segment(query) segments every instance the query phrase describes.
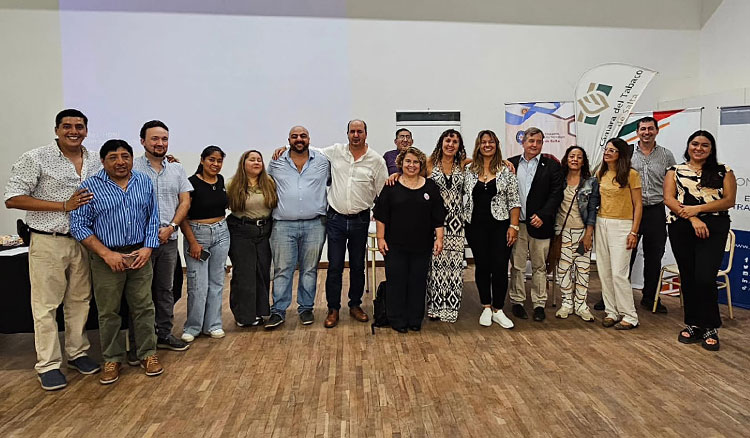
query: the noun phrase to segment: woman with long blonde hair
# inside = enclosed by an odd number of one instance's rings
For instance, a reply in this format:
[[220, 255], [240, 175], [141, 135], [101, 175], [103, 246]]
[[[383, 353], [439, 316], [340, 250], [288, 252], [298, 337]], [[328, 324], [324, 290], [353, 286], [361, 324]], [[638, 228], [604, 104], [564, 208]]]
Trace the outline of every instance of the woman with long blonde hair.
[[494, 322], [507, 329], [513, 328], [514, 324], [502, 311], [508, 287], [508, 266], [512, 247], [518, 235], [520, 212], [520, 203], [518, 181], [515, 174], [511, 172], [502, 158], [499, 139], [492, 130], [483, 130], [477, 135], [472, 163], [468, 165], [465, 174], [464, 191], [468, 195], [464, 211], [464, 219], [466, 223], [466, 235], [475, 260], [475, 279], [481, 303], [484, 308], [479, 320], [480, 325], [489, 326]]
[[230, 308], [239, 327], [263, 325], [263, 317], [270, 314], [269, 302], [271, 251], [269, 240], [272, 227], [271, 212], [278, 202], [275, 183], [271, 177], [267, 174], [261, 153], [255, 149], [243, 153], [239, 161], [236, 173], [230, 181], [227, 191], [231, 213], [227, 219], [230, 235], [229, 256], [232, 260], [233, 270], [230, 286]]

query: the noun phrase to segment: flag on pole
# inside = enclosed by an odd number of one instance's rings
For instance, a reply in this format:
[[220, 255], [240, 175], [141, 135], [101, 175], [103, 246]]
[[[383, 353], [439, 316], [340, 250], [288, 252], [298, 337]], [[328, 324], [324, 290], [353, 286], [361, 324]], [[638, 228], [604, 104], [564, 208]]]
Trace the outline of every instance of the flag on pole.
[[575, 104], [577, 139], [578, 145], [584, 148], [588, 154], [592, 170], [597, 168], [602, 160], [604, 146], [609, 139], [617, 136], [644, 90], [657, 72], [646, 68], [620, 63], [609, 63], [597, 66], [584, 73], [578, 83], [575, 90]]

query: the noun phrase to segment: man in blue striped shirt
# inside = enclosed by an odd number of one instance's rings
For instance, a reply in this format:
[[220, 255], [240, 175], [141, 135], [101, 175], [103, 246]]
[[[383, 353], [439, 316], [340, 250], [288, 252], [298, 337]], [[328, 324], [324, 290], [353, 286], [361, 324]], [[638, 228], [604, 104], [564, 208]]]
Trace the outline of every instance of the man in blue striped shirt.
[[90, 251], [94, 295], [98, 310], [104, 370], [100, 379], [101, 384], [111, 384], [118, 380], [121, 363], [125, 360], [124, 337], [120, 336], [121, 318], [118, 313], [123, 293], [126, 297], [132, 318], [138, 350], [137, 355], [148, 376], [160, 375], [164, 371], [156, 356], [155, 313], [151, 293], [151, 286], [153, 274], [150, 258], [153, 249], [159, 247], [159, 220], [158, 203], [153, 194], [153, 185], [148, 176], [133, 170], [133, 150], [124, 140], [109, 140], [102, 146], [100, 153], [103, 169], [83, 182], [80, 186], [94, 194], [92, 201], [71, 213], [71, 234]]

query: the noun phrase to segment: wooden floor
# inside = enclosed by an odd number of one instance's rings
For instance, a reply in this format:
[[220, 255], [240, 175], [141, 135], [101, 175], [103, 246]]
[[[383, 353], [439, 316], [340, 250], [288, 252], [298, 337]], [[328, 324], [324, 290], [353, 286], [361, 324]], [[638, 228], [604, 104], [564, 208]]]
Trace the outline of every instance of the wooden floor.
[[[750, 311], [735, 309], [736, 320], [725, 319], [721, 334], [722, 350], [717, 353], [706, 352], [698, 345], [680, 345], [676, 339], [682, 319], [678, 298], [665, 298], [669, 315], [655, 315], [639, 310], [642, 328], [624, 333], [578, 319], [557, 320], [550, 305], [546, 322], [517, 321], [515, 330], [478, 326], [480, 310], [472, 270], [468, 268], [460, 318], [456, 324], [425, 321], [422, 332], [403, 335], [389, 329], [381, 329], [373, 336], [368, 325], [351, 320], [345, 312], [337, 329], [324, 329], [325, 304], [321, 286], [316, 302], [315, 325], [303, 327], [291, 308], [286, 323], [274, 331], [235, 327], [225, 292], [224, 326], [228, 336], [221, 340], [198, 338], [188, 352], [159, 351], [166, 370], [162, 377], [148, 378], [140, 368], [126, 366], [119, 382], [109, 386], [99, 385], [97, 376], [84, 376], [66, 369], [69, 387], [56, 393], [40, 390], [33, 367], [35, 359], [32, 334], [0, 335], [0, 437], [221, 437], [499, 437], [628, 436], [679, 437], [750, 436]], [[179, 333], [185, 318], [185, 299], [178, 302], [175, 333]], [[97, 333], [91, 331], [92, 357], [100, 358]], [[593, 280], [590, 305], [599, 297], [598, 280]], [[372, 295], [365, 296], [365, 311], [372, 311]], [[319, 284], [324, 284], [325, 271], [320, 271]]]

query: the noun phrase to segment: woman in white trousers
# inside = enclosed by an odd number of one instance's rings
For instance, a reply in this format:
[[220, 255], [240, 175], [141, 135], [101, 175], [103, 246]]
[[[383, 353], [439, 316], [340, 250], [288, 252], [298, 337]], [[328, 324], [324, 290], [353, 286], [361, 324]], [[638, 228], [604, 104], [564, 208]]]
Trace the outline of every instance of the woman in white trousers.
[[639, 322], [634, 303], [632, 287], [629, 278], [629, 266], [631, 251], [637, 246], [637, 235], [642, 213], [641, 184], [639, 173], [631, 168], [629, 146], [623, 139], [613, 138], [608, 141], [605, 147], [603, 161], [598, 174], [601, 203], [596, 223], [595, 242], [597, 268], [601, 283], [606, 315], [602, 323], [604, 327], [614, 327], [618, 330], [629, 330], [638, 327]]

